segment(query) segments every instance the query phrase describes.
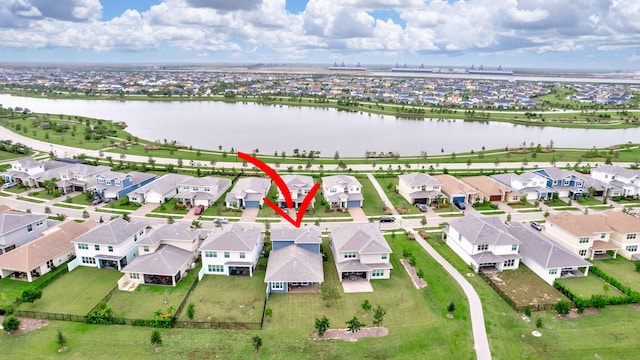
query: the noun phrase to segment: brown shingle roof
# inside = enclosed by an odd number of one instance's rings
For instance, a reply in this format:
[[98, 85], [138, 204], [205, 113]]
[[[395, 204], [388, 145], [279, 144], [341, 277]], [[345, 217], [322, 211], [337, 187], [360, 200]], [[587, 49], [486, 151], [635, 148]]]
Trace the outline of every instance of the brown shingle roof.
[[547, 223], [552, 223], [576, 236], [592, 236], [597, 233], [607, 233], [611, 232], [611, 228], [608, 225], [605, 216], [592, 214], [581, 214], [575, 215], [565, 211], [566, 212], [557, 213], [546, 218]]
[[608, 210], [603, 213], [607, 216], [606, 217], [607, 224], [613, 229], [625, 234], [628, 233], [640, 233], [640, 219], [626, 213], [612, 210]]

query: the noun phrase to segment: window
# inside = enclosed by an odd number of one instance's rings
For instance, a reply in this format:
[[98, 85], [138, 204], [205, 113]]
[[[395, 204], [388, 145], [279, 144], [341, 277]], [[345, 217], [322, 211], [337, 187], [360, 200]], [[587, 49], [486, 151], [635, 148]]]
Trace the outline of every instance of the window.
[[209, 258], [213, 258], [217, 256], [214, 255], [216, 255], [214, 251], [205, 251], [205, 257]]
[[580, 244], [589, 243], [589, 238], [587, 237], [583, 237], [579, 239], [579, 242]]
[[626, 239], [628, 240], [632, 240], [636, 239], [637, 234], [633, 233], [634, 234], [627, 234]]
[[210, 192], [210, 187], [204, 187], [204, 192]]
[[271, 289], [274, 290], [284, 290], [284, 282], [272, 282], [271, 285]]
[[46, 264], [47, 268], [51, 269], [53, 265], [53, 260], [51, 259], [47, 261]]
[[381, 257], [382, 260], [387, 260], [388, 258], [388, 254], [382, 254]]
[[96, 264], [96, 262], [95, 258], [89, 257], [82, 257], [82, 263], [85, 264]]
[[78, 245], [78, 249], [83, 250], [88, 250], [88, 244], [84, 243], [79, 243]]
[[555, 268], [551, 269], [549, 269], [549, 274], [552, 275], [556, 275], [557, 273], [557, 269]]
[[564, 185], [567, 186], [568, 186], [570, 182], [568, 181], [570, 180], [564, 180]]
[[579, 250], [578, 254], [583, 257], [586, 256], [587, 252], [587, 250], [585, 249], [581, 249], [583, 250]]
[[385, 275], [385, 273], [384, 269], [373, 269], [372, 273], [372, 277], [381, 277]]
[[600, 237], [601, 239], [605, 239], [606, 237], [606, 233], [602, 233]]
[[27, 226], [27, 231], [29, 232], [33, 231], [33, 226], [34, 225], [30, 224], [28, 225]]
[[209, 264], [208, 267], [208, 271], [214, 273], [220, 273], [224, 272], [224, 266], [222, 265], [213, 265]]
[[459, 234], [458, 239], [458, 241], [461, 241], [462, 239], [462, 234]]
[[137, 234], [134, 234], [134, 242], [138, 241], [137, 240]]
[[482, 245], [478, 245], [477, 248], [478, 251], [484, 251], [488, 250], [488, 244], [480, 244]]
[[630, 246], [626, 246], [626, 250], [629, 252], [637, 252], [638, 246], [639, 245], [628, 245]]
[[335, 193], [336, 191], [335, 187], [334, 189], [333, 187], [331, 190], [330, 188], [330, 193]]
[[245, 254], [245, 252], [240, 252], [240, 258], [243, 259], [246, 257]]
[[44, 222], [42, 221], [40, 221], [36, 223], [36, 226], [40, 226], [43, 225]]
[[224, 258], [230, 258], [230, 253], [228, 252], [224, 252]]
[[121, 186], [121, 181], [119, 180], [115, 180], [115, 185], [119, 186], [120, 184]]
[[142, 230], [140, 230], [139, 234], [142, 235], [143, 235], [144, 231], [144, 229]]
[[114, 251], [113, 246], [108, 246], [108, 250], [109, 252], [113, 252]]
[[345, 252], [344, 254], [344, 258], [356, 258], [357, 254], [357, 252]]
[[149, 250], [149, 246], [144, 246], [143, 249], [144, 252], [149, 252], [150, 248]]
[[100, 245], [94, 245], [94, 249], [97, 251], [101, 250], [100, 249]]
[[199, 188], [196, 186], [194, 186], [192, 187], [193, 191], [199, 191]]
[[129, 276], [130, 279], [138, 280], [139, 278], [139, 274], [137, 273], [130, 273]]
[[515, 265], [515, 261], [514, 259], [510, 259], [506, 261], [505, 261], [503, 265], [503, 267], [513, 267]]
[[517, 196], [513, 196], [513, 201], [518, 201], [519, 199], [519, 197]]
[[517, 244], [513, 244], [515, 245], [512, 245], [512, 251], [516, 251], [516, 253], [518, 249], [518, 245]]

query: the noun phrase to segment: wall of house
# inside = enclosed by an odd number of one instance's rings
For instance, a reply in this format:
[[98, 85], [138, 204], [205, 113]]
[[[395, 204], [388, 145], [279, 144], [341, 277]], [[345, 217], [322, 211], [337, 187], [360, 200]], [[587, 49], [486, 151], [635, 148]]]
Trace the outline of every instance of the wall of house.
[[[547, 222], [544, 227], [543, 234], [549, 237], [557, 243], [564, 247], [571, 252], [575, 254], [579, 255], [579, 250], [586, 249], [587, 251], [593, 244], [593, 237], [590, 237], [589, 243], [581, 244], [578, 243], [578, 238], [556, 225], [550, 222]], [[582, 257], [588, 257], [588, 250], [587, 254]]]
[[[391, 270], [389, 269], [382, 269], [383, 273], [384, 272], [382, 276], [373, 276], [373, 271], [371, 272], [371, 276], [370, 280], [381, 279], [389, 279], [390, 277]], [[373, 269], [374, 271], [377, 269]]]
[[284, 293], [288, 292], [288, 286], [289, 286], [287, 282], [284, 282], [284, 288], [282, 289], [274, 289], [272, 288], [272, 284], [273, 283], [269, 282], [267, 291], [270, 293]]
[[550, 275], [549, 272], [550, 269], [548, 269], [539, 264], [530, 258], [526, 257], [527, 256], [522, 256], [521, 261], [538, 276], [550, 285], [552, 285], [556, 278], [559, 278], [561, 273], [561, 269], [557, 267], [557, 271], [556, 275]]
[[477, 247], [471, 244], [466, 238], [462, 237], [461, 236], [461, 235], [455, 228], [449, 227], [449, 233], [447, 241], [451, 238], [453, 240], [459, 245], [456, 245], [468, 255], [474, 254], [474, 251], [475, 253]]
[[[0, 237], [0, 247], [7, 247], [11, 245], [18, 247], [27, 243], [39, 237], [44, 231], [48, 229], [47, 221], [43, 218], [42, 220], [35, 221], [18, 229], [9, 233], [7, 233]], [[28, 225], [32, 225], [31, 226], [32, 231], [28, 231]], [[40, 225], [36, 224], [40, 223]]]
[[468, 249], [470, 246], [469, 242], [465, 239], [459, 240], [457, 231], [454, 237], [452, 233], [453, 229], [449, 228], [450, 233], [446, 240], [446, 244], [467, 264], [471, 265], [476, 272], [478, 268], [478, 264], [474, 262], [470, 255], [467, 251], [471, 251]]
[[285, 247], [294, 243], [294, 241], [292, 240], [279, 240], [277, 241], [272, 241], [272, 250], [277, 250], [281, 248]]
[[512, 250], [512, 246], [511, 244], [509, 245], [490, 246], [490, 249], [494, 254], [499, 255], [514, 254], [518, 254], [519, 252], [516, 248], [516, 251]]
[[397, 188], [400, 195], [406, 200], [411, 203], [413, 203], [413, 200], [410, 195], [413, 191], [410, 186], [407, 185], [404, 181], [400, 180], [399, 181], [398, 188]]
[[165, 240], [160, 241], [164, 244], [170, 245], [179, 248], [183, 249], [187, 251], [195, 252], [198, 248], [198, 243], [197, 236], [190, 240], [192, 241], [166, 240]]
[[360, 262], [363, 264], [372, 264], [389, 263], [389, 260], [390, 254], [386, 254], [387, 258], [386, 259], [382, 259], [382, 254], [360, 254], [359, 259], [360, 257]]
[[[630, 240], [626, 240], [627, 233], [622, 233], [614, 229], [610, 237], [610, 242], [614, 244], [619, 247], [618, 253], [627, 259], [631, 260], [632, 256], [640, 253], [640, 234], [636, 234], [636, 239]], [[635, 245], [639, 248], [635, 252], [631, 252], [625, 249], [627, 246], [631, 246]]]

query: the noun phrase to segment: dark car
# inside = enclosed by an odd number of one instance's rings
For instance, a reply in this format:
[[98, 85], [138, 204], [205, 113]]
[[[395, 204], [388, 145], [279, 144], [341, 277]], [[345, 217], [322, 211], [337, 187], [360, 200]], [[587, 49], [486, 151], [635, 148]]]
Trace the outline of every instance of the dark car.
[[461, 210], [465, 210], [466, 208], [465, 204], [463, 202], [457, 201], [455, 201], [453, 202], [456, 207]]
[[421, 212], [425, 212], [429, 209], [428, 208], [426, 204], [422, 204], [419, 203], [415, 205], [419, 208], [419, 209]]
[[101, 198], [96, 198], [98, 199], [94, 199], [92, 202], [92, 206], [93, 204], [94, 206], [99, 204], [103, 202], [103, 199]]
[[391, 222], [395, 222], [395, 218], [394, 217], [386, 216], [382, 216], [381, 218], [380, 216], [379, 222], [384, 223]]

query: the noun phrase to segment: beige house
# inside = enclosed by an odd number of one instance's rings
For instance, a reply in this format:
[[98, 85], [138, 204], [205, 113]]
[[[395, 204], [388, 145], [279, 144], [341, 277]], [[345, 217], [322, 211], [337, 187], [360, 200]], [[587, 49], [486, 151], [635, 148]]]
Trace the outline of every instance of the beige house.
[[467, 177], [461, 178], [462, 181], [470, 186], [477, 191], [476, 201], [480, 202], [485, 201], [489, 201], [494, 202], [498, 201], [508, 203], [516, 203], [522, 201], [523, 194], [505, 185], [498, 182], [487, 176], [474, 176], [472, 177]]
[[607, 222], [607, 218], [603, 215], [587, 214], [581, 214], [575, 215], [568, 212], [562, 212], [547, 217], [545, 226], [542, 233], [555, 241], [567, 249], [583, 258], [594, 259], [595, 256], [606, 254], [607, 251], [613, 251], [615, 259], [619, 246], [609, 240], [611, 240], [612, 231]]
[[604, 211], [607, 223], [612, 230], [610, 242], [619, 247], [619, 251], [622, 256], [631, 260], [640, 260], [640, 253], [638, 249], [640, 245], [640, 218], [628, 214], [624, 212], [610, 210]]
[[74, 246], [71, 240], [85, 233], [96, 226], [95, 222], [91, 220], [80, 223], [69, 220], [59, 225], [44, 232], [42, 236], [0, 256], [0, 277], [4, 278], [10, 276], [14, 278], [31, 282], [67, 261], [74, 255]]
[[475, 201], [478, 194], [478, 191], [470, 185], [463, 182], [459, 179], [449, 174], [443, 174], [441, 175], [434, 175], [433, 178], [441, 183], [441, 191], [449, 198], [450, 202], [458, 201], [459, 202], [473, 204]]

